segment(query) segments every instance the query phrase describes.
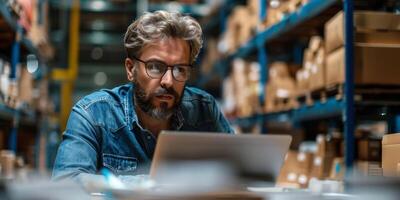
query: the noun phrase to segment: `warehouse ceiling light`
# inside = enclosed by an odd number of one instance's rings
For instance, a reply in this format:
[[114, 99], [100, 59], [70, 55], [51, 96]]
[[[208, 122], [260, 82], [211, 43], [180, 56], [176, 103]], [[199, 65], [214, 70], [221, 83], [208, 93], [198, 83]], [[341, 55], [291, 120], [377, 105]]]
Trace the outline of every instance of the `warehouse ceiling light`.
[[102, 86], [106, 84], [107, 80], [108, 77], [107, 77], [106, 73], [102, 72], [97, 72], [94, 76], [94, 81], [95, 85], [100, 86]]
[[89, 2], [91, 3], [89, 4], [92, 9], [96, 11], [101, 11], [105, 9], [106, 7], [106, 2], [98, 0], [94, 0], [96, 1]]

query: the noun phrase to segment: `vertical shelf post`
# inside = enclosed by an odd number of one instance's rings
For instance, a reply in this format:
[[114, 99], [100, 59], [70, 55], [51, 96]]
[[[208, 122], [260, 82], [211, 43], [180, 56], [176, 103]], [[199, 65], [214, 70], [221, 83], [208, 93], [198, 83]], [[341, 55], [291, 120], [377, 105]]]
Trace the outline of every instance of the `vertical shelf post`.
[[[268, 80], [268, 54], [263, 42], [257, 42], [257, 54], [258, 60], [260, 67], [260, 78], [259, 87], [261, 90], [259, 96], [259, 100], [262, 106], [263, 104], [264, 106], [265, 99], [267, 94], [265, 92], [265, 87]], [[263, 115], [260, 115], [259, 123], [261, 123], [261, 132], [263, 133], [267, 133], [266, 120], [265, 114], [261, 114]]]
[[[18, 64], [20, 60], [20, 48], [23, 31], [22, 27], [18, 25], [16, 33], [15, 40], [12, 46], [11, 59], [11, 67], [10, 80], [15, 81], [17, 81], [17, 72]], [[15, 152], [17, 151], [17, 144], [18, 132], [19, 120], [20, 112], [18, 108], [17, 108], [14, 113], [12, 121], [12, 126], [9, 139], [8, 141], [9, 143], [9, 149]]]
[[345, 150], [345, 164], [347, 168], [350, 172], [353, 165], [354, 157], [354, 147], [355, 142], [354, 135], [355, 125], [354, 102], [354, 45], [353, 40], [354, 35], [353, 14], [353, 0], [345, 0], [344, 3], [345, 27], [345, 82], [344, 86], [345, 94], [344, 101], [345, 99], [344, 118], [344, 128]]

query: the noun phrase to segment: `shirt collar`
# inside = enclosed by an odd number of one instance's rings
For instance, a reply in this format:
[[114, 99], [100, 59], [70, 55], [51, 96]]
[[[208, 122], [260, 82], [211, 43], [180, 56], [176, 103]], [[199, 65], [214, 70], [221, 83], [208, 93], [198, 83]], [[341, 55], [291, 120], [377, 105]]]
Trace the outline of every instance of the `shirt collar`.
[[[135, 122], [139, 127], [140, 127], [136, 112], [134, 108], [135, 104], [133, 96], [134, 94], [134, 89], [135, 85], [132, 83], [130, 83], [130, 87], [126, 96], [124, 99], [124, 110], [126, 114], [126, 120], [129, 124], [130, 130], [133, 130], [133, 126]], [[182, 127], [184, 123], [184, 119], [181, 108], [182, 104], [181, 104], [173, 115], [172, 117], [171, 124], [171, 129], [174, 130], [180, 130]]]

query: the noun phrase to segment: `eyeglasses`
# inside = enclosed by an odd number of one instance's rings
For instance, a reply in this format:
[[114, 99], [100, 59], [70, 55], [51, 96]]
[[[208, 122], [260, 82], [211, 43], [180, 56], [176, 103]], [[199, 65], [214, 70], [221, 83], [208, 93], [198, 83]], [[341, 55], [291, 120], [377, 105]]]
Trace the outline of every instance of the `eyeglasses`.
[[144, 61], [135, 57], [132, 57], [135, 59], [140, 62], [144, 63], [145, 65], [146, 72], [149, 77], [155, 79], [159, 79], [164, 76], [164, 74], [169, 70], [167, 69], [172, 68], [172, 73], [173, 77], [176, 81], [183, 82], [188, 80], [190, 76], [192, 65], [184, 64], [169, 65], [161, 61], [155, 60]]

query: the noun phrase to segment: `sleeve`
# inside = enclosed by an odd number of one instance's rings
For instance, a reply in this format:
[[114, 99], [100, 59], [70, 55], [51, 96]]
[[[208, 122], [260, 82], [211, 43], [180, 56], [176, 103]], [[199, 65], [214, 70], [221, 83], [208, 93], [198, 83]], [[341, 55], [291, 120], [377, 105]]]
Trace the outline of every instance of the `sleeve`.
[[232, 134], [234, 134], [234, 130], [232, 128], [230, 124], [223, 114], [219, 106], [216, 101], [213, 97], [211, 97], [212, 101], [211, 110], [212, 115], [214, 118], [216, 129], [217, 129], [216, 132], [222, 132]]
[[97, 164], [99, 155], [98, 153], [101, 147], [101, 139], [99, 129], [99, 127], [95, 125], [88, 112], [80, 106], [75, 105], [72, 110], [68, 120], [65, 132], [63, 134], [63, 139], [59, 147], [55, 161], [52, 176], [52, 180], [58, 180], [68, 178], [78, 179], [80, 174], [95, 174], [97, 171]]

